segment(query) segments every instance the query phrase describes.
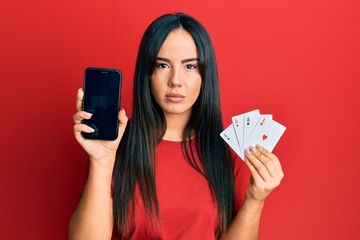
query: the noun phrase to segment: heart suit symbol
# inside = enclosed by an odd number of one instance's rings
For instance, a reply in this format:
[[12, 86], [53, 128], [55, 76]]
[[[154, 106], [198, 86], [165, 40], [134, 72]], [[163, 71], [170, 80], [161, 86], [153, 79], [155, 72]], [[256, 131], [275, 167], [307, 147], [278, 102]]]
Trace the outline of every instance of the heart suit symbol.
[[269, 137], [268, 136], [264, 134], [262, 137], [263, 140], [265, 140]]

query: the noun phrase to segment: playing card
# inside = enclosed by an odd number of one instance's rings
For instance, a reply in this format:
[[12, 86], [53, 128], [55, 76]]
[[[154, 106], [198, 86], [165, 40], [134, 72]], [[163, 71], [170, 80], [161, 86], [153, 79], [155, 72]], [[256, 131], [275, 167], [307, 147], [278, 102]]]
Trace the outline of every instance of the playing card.
[[244, 145], [244, 148], [247, 148], [251, 146], [256, 146], [254, 145], [259, 144], [264, 147], [269, 151], [272, 152], [272, 151], [279, 140], [286, 129], [286, 127], [278, 123], [270, 118], [269, 115], [264, 115], [266, 116], [262, 118], [253, 131], [251, 135]]
[[236, 136], [237, 140], [238, 143], [241, 151], [245, 150], [244, 149], [243, 145], [244, 127], [244, 115], [246, 114], [242, 114], [232, 117], [232, 121]]
[[244, 153], [240, 148], [237, 141], [236, 134], [234, 129], [233, 124], [232, 124], [228, 126], [220, 135], [225, 141], [236, 153], [243, 161], [244, 159]]
[[244, 127], [243, 133], [242, 144], [241, 144], [244, 148], [242, 149], [245, 149], [245, 141], [247, 140], [254, 129], [260, 118], [260, 113], [258, 109], [246, 113], [244, 114], [244, 118], [243, 129]]

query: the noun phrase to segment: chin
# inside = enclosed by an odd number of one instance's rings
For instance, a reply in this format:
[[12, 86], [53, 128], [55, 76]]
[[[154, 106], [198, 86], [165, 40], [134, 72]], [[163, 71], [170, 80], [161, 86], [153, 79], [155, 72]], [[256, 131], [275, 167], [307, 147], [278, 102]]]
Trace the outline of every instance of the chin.
[[191, 113], [191, 109], [175, 108], [166, 108], [168, 109], [163, 109], [163, 112], [166, 114], [175, 114], [179, 115], [184, 114], [189, 114]]

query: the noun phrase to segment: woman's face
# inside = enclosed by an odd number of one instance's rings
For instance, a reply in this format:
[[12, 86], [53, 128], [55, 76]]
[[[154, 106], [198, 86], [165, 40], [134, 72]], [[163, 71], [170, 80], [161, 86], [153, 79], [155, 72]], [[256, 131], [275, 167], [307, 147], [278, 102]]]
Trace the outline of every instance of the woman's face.
[[197, 50], [195, 43], [191, 35], [183, 29], [179, 28], [172, 31], [168, 36], [159, 51], [156, 62], [156, 66], [151, 77], [151, 90], [154, 97], [166, 116], [173, 116], [180, 115], [184, 117], [190, 117], [192, 107], [199, 95], [202, 81], [199, 70]]

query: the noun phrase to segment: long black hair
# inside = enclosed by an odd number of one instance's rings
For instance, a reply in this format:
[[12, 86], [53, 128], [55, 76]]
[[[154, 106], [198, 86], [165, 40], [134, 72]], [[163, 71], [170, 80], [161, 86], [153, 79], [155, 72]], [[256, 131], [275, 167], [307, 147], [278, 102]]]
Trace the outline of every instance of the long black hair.
[[[182, 146], [184, 154], [189, 164], [207, 179], [210, 190], [217, 203], [218, 214], [220, 221], [219, 232], [223, 234], [232, 219], [234, 200], [234, 181], [233, 166], [230, 151], [219, 135], [223, 129], [220, 102], [218, 75], [214, 49], [208, 33], [201, 23], [192, 17], [183, 13], [177, 13], [163, 15], [150, 24], [143, 36], [138, 53], [134, 78], [133, 99], [133, 115], [128, 125], [118, 149], [116, 162], [114, 168], [114, 213], [115, 229], [125, 236], [130, 231], [135, 209], [135, 200], [134, 196], [137, 183], [144, 202], [148, 216], [154, 223], [160, 215], [154, 175], [155, 153], [156, 146], [161, 140], [166, 130], [166, 120], [162, 110], [152, 95], [150, 87], [150, 80], [156, 64], [156, 59], [160, 48], [171, 31], [181, 28], [191, 34], [195, 42], [199, 60], [199, 67], [202, 80], [200, 94], [193, 106], [189, 121], [184, 131]], [[196, 141], [197, 149], [188, 148], [187, 141]], [[202, 166], [197, 165], [194, 156], [196, 149]], [[195, 139], [191, 140], [192, 133], [195, 133]]]

